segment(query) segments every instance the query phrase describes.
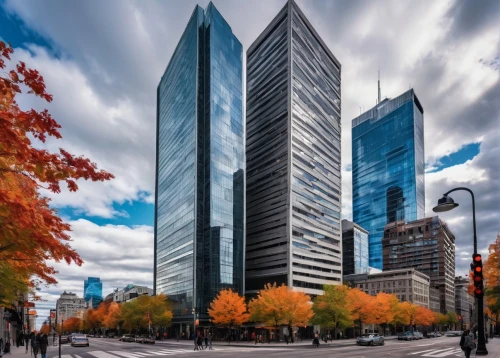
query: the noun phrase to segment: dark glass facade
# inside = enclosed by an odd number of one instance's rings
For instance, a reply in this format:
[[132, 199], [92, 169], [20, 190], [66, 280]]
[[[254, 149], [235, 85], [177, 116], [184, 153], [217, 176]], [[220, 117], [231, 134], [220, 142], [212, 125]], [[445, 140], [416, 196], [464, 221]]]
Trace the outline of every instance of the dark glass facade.
[[437, 289], [439, 293], [438, 305], [440, 313], [447, 313], [455, 310], [455, 237], [444, 222], [440, 220], [438, 215], [409, 222], [399, 221], [386, 224], [382, 242], [383, 250], [383, 271], [389, 270], [413, 268], [429, 276], [431, 288]]
[[367, 273], [369, 270], [368, 232], [355, 223], [344, 219], [342, 222], [342, 253], [343, 261], [342, 259], [343, 276], [354, 274], [358, 274]]
[[84, 281], [84, 299], [87, 304], [92, 299], [92, 306], [95, 310], [103, 300], [102, 291], [102, 283], [99, 278], [93, 277], [88, 277], [88, 279]]
[[246, 133], [247, 185], [246, 292], [250, 295], [263, 288], [264, 284], [274, 282], [300, 288], [313, 295], [322, 293], [323, 284], [341, 283], [341, 240], [340, 221], [341, 199], [340, 170], [340, 64], [323, 42], [294, 1], [290, 0], [247, 51], [247, 129]]
[[373, 108], [352, 120], [352, 173], [353, 195], [353, 221], [369, 231], [369, 263], [371, 267], [382, 269], [382, 240], [385, 224], [397, 220], [413, 221], [424, 216], [425, 208], [423, 109], [412, 88], [395, 99], [386, 99]]
[[[196, 7], [158, 86], [157, 115], [157, 159], [154, 292], [167, 294], [174, 303], [174, 323], [193, 323], [193, 307], [201, 322], [208, 322], [207, 309], [209, 304], [221, 289], [230, 288], [243, 294], [244, 204], [244, 129], [242, 99], [242, 46], [214, 5], [210, 3], [206, 10]], [[183, 331], [187, 328], [181, 325]]]

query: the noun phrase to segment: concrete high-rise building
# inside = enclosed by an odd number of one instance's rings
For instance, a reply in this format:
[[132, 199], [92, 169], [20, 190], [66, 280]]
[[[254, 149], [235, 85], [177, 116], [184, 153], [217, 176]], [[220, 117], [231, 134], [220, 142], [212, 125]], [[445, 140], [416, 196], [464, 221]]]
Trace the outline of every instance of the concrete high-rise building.
[[64, 291], [59, 298], [56, 303], [56, 324], [60, 325], [63, 319], [65, 321], [72, 317], [82, 318], [86, 307], [86, 302], [84, 298], [79, 298], [76, 294], [69, 292]]
[[474, 297], [468, 292], [468, 288], [470, 284], [469, 278], [459, 277], [455, 277], [455, 311], [459, 318], [459, 325], [460, 329], [466, 329], [471, 328], [471, 324], [472, 320], [471, 317], [473, 309], [474, 303]]
[[438, 216], [435, 216], [409, 222], [399, 221], [387, 224], [382, 242], [383, 248], [383, 270], [390, 270], [408, 268], [413, 268], [429, 276], [431, 281], [431, 287], [439, 289], [439, 305], [441, 313], [445, 313], [455, 311], [455, 237], [444, 222], [440, 220]]
[[411, 221], [422, 218], [425, 212], [424, 153], [424, 136], [423, 108], [413, 90], [411, 89], [398, 97], [381, 101], [376, 106], [352, 120], [352, 174], [353, 196], [353, 221], [369, 231], [369, 255], [370, 266], [380, 269], [383, 267], [382, 256], [382, 239], [386, 223], [402, 220]]
[[342, 222], [342, 253], [343, 261], [342, 259], [343, 276], [348, 275], [365, 273], [369, 271], [368, 235], [367, 231], [355, 223], [344, 219]]
[[323, 284], [340, 284], [342, 276], [341, 229], [341, 123], [340, 119], [341, 107], [340, 64], [293, 0], [289, 1], [249, 48], [247, 52], [247, 90], [246, 147], [247, 169], [246, 194], [246, 294], [252, 295], [269, 283], [285, 284], [313, 295], [321, 294]]
[[230, 288], [243, 295], [244, 287], [244, 127], [242, 93], [243, 89], [242, 58], [242, 45], [234, 35], [231, 28], [211, 2], [206, 9], [196, 6], [162, 77], [157, 89], [157, 141], [154, 275], [154, 290], [156, 294], [165, 293], [173, 303], [173, 330], [188, 334], [192, 333], [193, 313], [197, 314], [201, 325], [210, 323], [207, 311], [209, 304], [221, 289]]
[[84, 298], [86, 303], [91, 305], [89, 307], [96, 309], [103, 300], [102, 287], [102, 283], [99, 278], [95, 277], [88, 277], [88, 279], [84, 281]]

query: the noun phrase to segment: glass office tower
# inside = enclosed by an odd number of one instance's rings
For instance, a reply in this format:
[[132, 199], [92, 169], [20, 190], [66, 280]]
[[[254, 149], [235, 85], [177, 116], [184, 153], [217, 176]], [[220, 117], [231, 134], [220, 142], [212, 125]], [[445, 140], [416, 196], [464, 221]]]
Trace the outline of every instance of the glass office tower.
[[230, 288], [243, 294], [244, 204], [244, 129], [242, 101], [242, 46], [214, 5], [210, 3], [206, 10], [196, 6], [157, 89], [157, 146], [154, 278], [154, 293], [165, 293], [174, 304], [174, 324], [178, 334], [191, 332], [195, 312], [201, 324], [208, 323], [207, 308], [210, 302], [221, 289]]
[[383, 269], [382, 252], [382, 241], [385, 225], [390, 222], [403, 220], [407, 222], [423, 218], [425, 211], [424, 152], [424, 137], [423, 108], [413, 90], [413, 88], [396, 98], [384, 100], [352, 121], [352, 174], [353, 196], [353, 221], [369, 231], [369, 266], [379, 269]]
[[86, 303], [91, 302], [94, 309], [98, 307], [103, 300], [102, 289], [102, 283], [99, 278], [95, 277], [88, 277], [88, 279], [84, 281], [84, 299]]
[[312, 295], [321, 294], [323, 285], [341, 283], [341, 245], [340, 214], [341, 210], [340, 147], [340, 77], [341, 65], [322, 40], [294, 1], [290, 0], [247, 51], [247, 109], [246, 154], [247, 158], [246, 217], [246, 294], [253, 295], [267, 283], [284, 284], [298, 288]]

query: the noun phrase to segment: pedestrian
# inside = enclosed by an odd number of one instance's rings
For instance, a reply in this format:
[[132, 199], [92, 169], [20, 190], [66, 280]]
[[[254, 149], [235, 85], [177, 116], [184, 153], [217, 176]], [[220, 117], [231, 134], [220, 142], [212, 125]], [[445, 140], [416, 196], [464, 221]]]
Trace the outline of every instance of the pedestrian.
[[212, 334], [210, 333], [209, 332], [208, 336], [209, 350], [212, 350]]
[[465, 341], [465, 337], [468, 335], [469, 331], [469, 329], [468, 331], [467, 329], [463, 331], [461, 337], [460, 342], [459, 344], [462, 350], [465, 351], [464, 347]]
[[33, 353], [35, 358], [37, 358], [38, 352], [39, 352], [40, 342], [40, 333], [38, 333], [34, 336], [34, 340], [32, 342]]
[[470, 358], [471, 351], [475, 349], [476, 349], [476, 339], [475, 341], [473, 332], [469, 332], [467, 336], [465, 336], [463, 348], [465, 354], [465, 358]]
[[194, 350], [198, 350], [197, 338], [198, 338], [195, 333], [193, 333], [194, 347], [195, 345]]
[[208, 335], [206, 335], [205, 338], [205, 348], [208, 348]]
[[4, 356], [3, 355], [4, 349], [3, 342], [3, 338], [0, 337], [0, 357]]
[[317, 330], [315, 334], [314, 333], [313, 345], [316, 345], [316, 347], [319, 347], [319, 335]]
[[26, 333], [25, 331], [24, 338], [24, 339], [26, 347], [26, 352], [25, 352], [27, 355], [29, 347], [30, 336], [27, 331]]
[[201, 334], [201, 332], [198, 336], [197, 341], [197, 343], [199, 350], [203, 350], [203, 343], [202, 338], [203, 338]]
[[43, 332], [40, 336], [40, 342], [39, 340], [40, 346], [40, 348], [41, 358], [46, 358], [46, 356], [48, 345], [48, 338], [46, 334], [44, 333]]
[[257, 338], [255, 337], [257, 337], [255, 332], [253, 332], [251, 337], [253, 338], [251, 339], [255, 341], [255, 345], [257, 345]]

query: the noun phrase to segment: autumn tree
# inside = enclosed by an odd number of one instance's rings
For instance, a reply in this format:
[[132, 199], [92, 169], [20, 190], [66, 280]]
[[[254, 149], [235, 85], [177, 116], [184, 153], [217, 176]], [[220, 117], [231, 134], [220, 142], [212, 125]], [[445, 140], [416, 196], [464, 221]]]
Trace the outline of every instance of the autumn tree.
[[111, 328], [116, 328], [120, 320], [121, 309], [121, 305], [120, 304], [115, 302], [111, 302], [108, 307], [107, 313], [105, 317], [104, 318], [103, 323], [104, 327]]
[[432, 322], [434, 325], [441, 326], [447, 323], [447, 318], [444, 314], [437, 312], [433, 312], [434, 317]]
[[394, 294], [390, 294], [382, 292], [379, 292], [371, 302], [370, 306], [371, 314], [371, 319], [372, 323], [377, 324], [382, 326], [384, 334], [388, 324], [393, 323], [396, 315], [399, 302], [398, 298]]
[[457, 323], [458, 325], [458, 317], [456, 313], [452, 311], [446, 314], [446, 321], [449, 326], [453, 325], [454, 327]]
[[172, 318], [172, 313], [170, 309], [170, 305], [167, 300], [167, 296], [161, 294], [153, 297], [145, 295], [140, 296], [133, 300], [122, 304], [121, 309], [120, 318], [123, 322], [125, 328], [130, 332], [136, 329], [158, 326], [169, 326]]
[[169, 327], [173, 316], [171, 309], [171, 305], [168, 298], [165, 294], [161, 293], [161, 294], [154, 296], [143, 296], [148, 298], [148, 302], [147, 306], [148, 312], [148, 318], [150, 321], [152, 327]]
[[301, 292], [291, 290], [285, 285], [277, 286], [275, 282], [273, 285], [267, 283], [263, 289], [259, 291], [257, 298], [252, 299], [248, 306], [250, 314], [252, 320], [260, 322], [265, 325], [274, 327], [277, 333], [280, 325], [288, 325], [290, 334], [290, 325], [306, 325], [313, 315], [312, 309], [309, 296]]
[[428, 326], [432, 325], [432, 324], [434, 320], [434, 312], [431, 310], [427, 308], [420, 306], [419, 305], [415, 311], [415, 316], [414, 321], [416, 325]]
[[372, 323], [372, 319], [371, 304], [374, 297], [369, 295], [363, 291], [357, 288], [353, 288], [348, 291], [347, 298], [347, 307], [351, 313], [351, 319], [358, 322], [360, 329], [363, 323]]
[[334, 329], [339, 328], [343, 329], [352, 325], [352, 321], [351, 314], [348, 308], [347, 301], [349, 288], [344, 285], [323, 285], [324, 294], [317, 296], [314, 300], [312, 309], [314, 313], [313, 323], [318, 324], [322, 327]]
[[71, 227], [57, 215], [57, 211], [49, 206], [49, 199], [40, 195], [39, 189], [44, 188], [58, 194], [61, 190], [60, 185], [63, 181], [71, 192], [78, 189], [76, 182], [79, 179], [98, 181], [108, 180], [114, 177], [109, 173], [98, 170], [96, 164], [81, 156], [75, 156], [62, 149], [57, 153], [52, 153], [43, 147], [48, 137], [56, 139], [62, 138], [59, 130], [60, 126], [51, 116], [48, 111], [24, 110], [18, 104], [16, 97], [26, 89], [26, 94], [34, 95], [48, 102], [52, 102], [52, 97], [46, 90], [43, 77], [36, 70], [27, 68], [25, 63], [21, 62], [15, 66], [8, 62], [13, 51], [11, 47], [0, 40], [0, 69], [9, 71], [0, 74], [0, 273], [0, 304], [9, 304], [16, 299], [16, 295], [42, 283], [49, 284], [58, 283], [54, 277], [56, 271], [49, 261], [83, 264], [81, 258], [69, 245], [70, 237], [67, 233]]
[[40, 333], [43, 333], [47, 335], [51, 332], [51, 328], [49, 324], [45, 323], [41, 326], [40, 331]]
[[489, 254], [484, 264], [483, 273], [487, 308], [491, 317], [494, 318], [498, 327], [500, 312], [500, 277], [499, 279], [500, 271], [500, 234], [498, 234], [495, 241], [488, 247]]
[[80, 330], [82, 320], [80, 318], [76, 317], [72, 317], [64, 321], [64, 323], [62, 327], [63, 332], [76, 332]]
[[[233, 292], [231, 288], [225, 290], [221, 290], [210, 304], [208, 312], [214, 324], [223, 326], [229, 329], [240, 326], [245, 322], [249, 321], [250, 316], [247, 310], [247, 306], [245, 302], [245, 298], [241, 296], [236, 292]], [[229, 341], [230, 335], [228, 335], [228, 343]]]

